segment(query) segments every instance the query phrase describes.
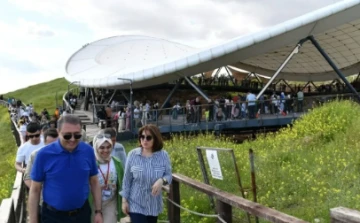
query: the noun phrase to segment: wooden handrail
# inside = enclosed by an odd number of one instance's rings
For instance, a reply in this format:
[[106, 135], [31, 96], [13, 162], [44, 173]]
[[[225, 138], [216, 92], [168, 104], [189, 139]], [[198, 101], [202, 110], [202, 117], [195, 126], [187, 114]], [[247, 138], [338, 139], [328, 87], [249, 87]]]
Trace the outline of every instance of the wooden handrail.
[[[262, 205], [232, 194], [223, 191], [219, 189], [201, 182], [195, 180], [180, 174], [175, 173], [173, 176], [173, 181], [170, 187], [170, 192], [169, 199], [171, 199], [175, 202], [180, 202], [180, 198], [179, 183], [189, 186], [208, 195], [213, 196], [218, 202], [217, 206], [221, 206], [226, 207], [227, 211], [225, 212], [218, 207], [219, 214], [228, 219], [227, 223], [231, 222], [232, 216], [228, 216], [229, 208], [230, 205], [230, 213], [231, 211], [231, 207], [235, 207], [243, 210], [253, 215], [257, 216], [270, 222], [279, 223], [308, 223], [305, 221], [297, 218], [286, 214], [276, 210], [266, 207]], [[172, 206], [174, 207], [168, 208], [174, 212], [170, 214], [173, 216], [170, 222], [175, 223], [180, 223], [180, 212], [179, 208]]]
[[[3, 199], [1, 203], [0, 210], [0, 223], [26, 223], [26, 206], [25, 185], [23, 179], [23, 173], [17, 172], [13, 186], [13, 190], [10, 198]], [[11, 119], [11, 127], [17, 146], [21, 146], [24, 142], [19, 130], [15, 121]], [[7, 105], [9, 104], [4, 101], [0, 101], [0, 104]]]

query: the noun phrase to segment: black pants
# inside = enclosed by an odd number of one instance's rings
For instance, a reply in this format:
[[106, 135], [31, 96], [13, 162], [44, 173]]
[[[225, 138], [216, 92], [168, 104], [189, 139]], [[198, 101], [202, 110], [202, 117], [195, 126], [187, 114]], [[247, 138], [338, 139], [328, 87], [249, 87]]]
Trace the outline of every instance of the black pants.
[[44, 223], [91, 223], [91, 209], [87, 200], [84, 205], [80, 208], [79, 212], [75, 214], [70, 216], [69, 214], [61, 211], [57, 211], [52, 208], [49, 208], [47, 204], [44, 203], [42, 206], [42, 213], [41, 211], [42, 217], [41, 222]]
[[250, 105], [252, 106], [248, 106], [249, 118], [250, 119], [254, 119], [255, 117], [256, 109], [255, 105]]
[[159, 217], [155, 216], [147, 216], [142, 214], [134, 213], [129, 213], [131, 220], [132, 223], [157, 223], [157, 218]]

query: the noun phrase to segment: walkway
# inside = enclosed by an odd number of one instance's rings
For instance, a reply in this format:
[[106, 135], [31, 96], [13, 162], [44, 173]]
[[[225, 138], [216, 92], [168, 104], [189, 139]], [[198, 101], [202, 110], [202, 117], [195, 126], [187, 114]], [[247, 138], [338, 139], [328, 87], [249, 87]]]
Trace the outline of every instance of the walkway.
[[[179, 115], [178, 119], [174, 120], [171, 115], [161, 115], [158, 120], [154, 121], [147, 121], [148, 125], [149, 123], [157, 125], [162, 133], [178, 132], [189, 131], [198, 131], [202, 130], [217, 131], [232, 129], [236, 129], [259, 128], [263, 127], [284, 126], [290, 124], [295, 120], [305, 113], [292, 113], [286, 116], [265, 114], [256, 119], [242, 119], [228, 120], [220, 122], [209, 122], [203, 121], [199, 123], [186, 123], [186, 115]], [[88, 122], [85, 122], [88, 141], [92, 139], [97, 133], [100, 129], [99, 125]], [[86, 115], [89, 120], [93, 121], [93, 115], [92, 111], [83, 111], [75, 110], [74, 115]], [[95, 122], [97, 123], [97, 118], [94, 118]], [[136, 134], [137, 129], [133, 130]]]

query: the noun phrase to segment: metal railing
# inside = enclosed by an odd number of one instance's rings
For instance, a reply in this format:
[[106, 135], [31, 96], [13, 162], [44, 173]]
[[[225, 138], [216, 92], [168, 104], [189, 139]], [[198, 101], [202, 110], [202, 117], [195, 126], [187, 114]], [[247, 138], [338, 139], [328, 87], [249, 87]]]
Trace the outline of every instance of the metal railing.
[[70, 104], [68, 98], [69, 100], [68, 94], [70, 93], [74, 93], [75, 91], [75, 95], [78, 95], [78, 88], [73, 88], [69, 90], [70, 91], [65, 92], [62, 98], [63, 100], [63, 109], [65, 112], [68, 108], [69, 109], [71, 114], [75, 113], [74, 112], [74, 110]]
[[[10, 198], [3, 199], [0, 208], [0, 223], [26, 223], [26, 190], [25, 192], [26, 187], [23, 180], [23, 173], [17, 171], [13, 187], [13, 190]], [[11, 129], [18, 147], [22, 145], [24, 142], [16, 123], [16, 120], [11, 119]], [[0, 104], [8, 106], [7, 102], [3, 101], [0, 101]]]
[[[271, 99], [260, 101], [262, 100], [255, 101], [255, 107], [252, 108], [252, 114], [250, 118], [250, 110], [248, 104], [244, 101], [238, 101], [237, 103], [219, 104], [205, 104], [194, 106], [183, 106], [161, 109], [144, 111], [140, 109], [133, 116], [134, 131], [136, 132], [139, 127], [146, 124], [155, 124], [160, 128], [165, 127], [164, 132], [171, 131], [179, 131], [189, 129], [189, 126], [194, 126], [194, 130], [201, 126], [202, 129], [214, 129], [216, 125], [221, 124], [235, 126], [238, 124], [244, 127], [254, 127], [263, 125], [260, 123], [268, 123], [272, 120], [276, 120], [272, 123], [279, 122], [275, 125], [290, 124], [288, 122], [299, 117], [310, 109], [320, 106], [328, 101], [337, 100], [353, 100], [353, 94], [335, 94], [333, 95], [326, 95], [305, 97], [300, 103], [297, 98], [287, 99], [277, 99], [273, 101]], [[116, 122], [112, 117], [112, 126], [117, 127], [119, 132], [130, 130], [130, 113], [125, 112], [123, 117], [120, 115]], [[94, 104], [92, 108], [93, 112], [93, 123], [100, 121], [95, 113], [99, 108], [106, 107], [108, 104]], [[128, 106], [120, 105], [112, 108], [113, 118], [116, 113]], [[221, 115], [216, 115], [220, 107], [222, 110]], [[254, 123], [254, 119], [261, 124]], [[235, 113], [235, 107], [237, 110]], [[285, 119], [287, 120], [285, 124]]]

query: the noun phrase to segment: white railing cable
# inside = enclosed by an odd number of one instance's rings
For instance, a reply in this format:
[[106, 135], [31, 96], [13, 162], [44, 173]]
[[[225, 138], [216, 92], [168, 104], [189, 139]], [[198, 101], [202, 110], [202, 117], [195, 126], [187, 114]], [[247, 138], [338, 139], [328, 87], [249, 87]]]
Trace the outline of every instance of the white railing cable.
[[222, 223], [226, 223], [226, 221], [221, 218], [220, 215], [214, 214], [205, 214], [194, 211], [184, 207], [176, 203], [170, 199], [168, 198], [166, 198], [167, 200], [175, 206], [181, 209], [190, 213], [198, 216], [211, 218], [215, 218], [219, 219]]

